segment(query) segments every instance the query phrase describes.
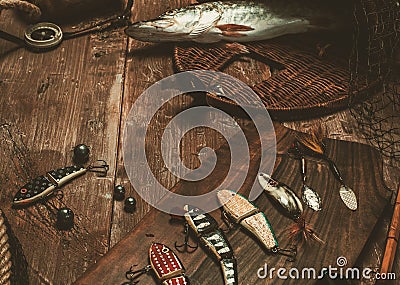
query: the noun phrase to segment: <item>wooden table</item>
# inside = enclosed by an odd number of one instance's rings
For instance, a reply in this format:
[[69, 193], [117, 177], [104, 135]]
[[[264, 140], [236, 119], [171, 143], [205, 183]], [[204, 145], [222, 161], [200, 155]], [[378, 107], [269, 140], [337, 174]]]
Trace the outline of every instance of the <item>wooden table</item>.
[[[82, 37], [64, 42], [57, 49], [44, 53], [35, 53], [22, 49], [18, 49], [12, 44], [0, 40], [0, 59], [1, 63], [0, 92], [1, 111], [0, 115], [1, 133], [0, 183], [2, 190], [0, 205], [10, 221], [12, 228], [22, 245], [28, 264], [28, 272], [31, 284], [71, 284], [134, 228], [150, 210], [150, 206], [142, 201], [131, 186], [124, 169], [122, 153], [122, 134], [126, 117], [134, 101], [149, 86], [174, 72], [171, 57], [173, 46], [168, 44], [160, 46], [142, 43], [127, 38], [121, 30]], [[91, 148], [91, 160], [105, 159], [111, 167], [106, 177], [101, 178], [89, 173], [62, 188], [64, 195], [62, 200], [54, 198], [43, 204], [37, 204], [27, 209], [17, 210], [11, 208], [12, 197], [19, 187], [31, 179], [48, 171], [72, 164], [72, 148], [79, 143], [86, 143]], [[206, 146], [217, 148], [224, 142], [222, 137], [208, 128], [198, 128], [185, 136], [181, 144], [182, 159], [186, 165], [193, 167], [199, 166], [198, 150]], [[171, 0], [151, 2], [140, 0], [135, 2], [133, 10], [133, 20], [152, 18], [167, 9], [189, 4], [188, 0], [176, 1]], [[159, 123], [149, 135], [149, 141], [153, 141], [161, 134], [166, 123], [175, 114], [195, 104], [203, 103], [188, 96], [182, 96], [165, 106], [163, 114], [158, 116]], [[156, 170], [156, 174], [167, 188], [172, 188], [179, 180], [160, 166], [159, 153], [155, 145], [150, 143], [147, 147], [150, 154], [149, 162]], [[75, 213], [75, 225], [72, 231], [60, 231], [54, 228], [56, 209], [62, 206], [69, 206]], [[268, 72], [268, 67], [261, 63], [250, 61], [234, 64], [229, 68], [230, 72], [244, 81], [254, 80], [254, 74], [248, 71], [254, 68]], [[135, 214], [128, 214], [123, 209], [123, 202], [113, 201], [113, 187], [118, 184], [125, 185], [128, 194], [138, 200]], [[25, 24], [9, 11], [2, 11], [0, 19], [0, 28], [21, 36]], [[331, 116], [332, 125], [339, 125], [340, 120], [348, 119], [350, 115]], [[371, 247], [381, 250], [383, 238]], [[394, 181], [393, 174], [386, 172], [385, 177]], [[400, 266], [398, 261], [396, 272], [400, 272]], [[170, 144], [179, 145], [173, 139]], [[349, 139], [343, 133], [342, 138]], [[357, 129], [351, 124], [350, 129]]]

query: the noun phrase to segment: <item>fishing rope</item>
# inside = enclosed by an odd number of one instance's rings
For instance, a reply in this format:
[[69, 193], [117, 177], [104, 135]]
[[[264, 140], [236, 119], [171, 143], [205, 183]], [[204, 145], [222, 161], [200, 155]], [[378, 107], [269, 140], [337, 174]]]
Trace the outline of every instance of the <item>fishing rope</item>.
[[39, 7], [29, 2], [21, 0], [0, 0], [0, 11], [4, 9], [16, 9], [21, 11], [27, 14], [28, 17], [32, 20], [38, 20], [41, 15], [41, 11]]
[[11, 255], [10, 250], [9, 237], [7, 233], [7, 227], [4, 216], [1, 210], [0, 211], [0, 285], [7, 285], [11, 284], [11, 280], [12, 270], [11, 272], [12, 266]]

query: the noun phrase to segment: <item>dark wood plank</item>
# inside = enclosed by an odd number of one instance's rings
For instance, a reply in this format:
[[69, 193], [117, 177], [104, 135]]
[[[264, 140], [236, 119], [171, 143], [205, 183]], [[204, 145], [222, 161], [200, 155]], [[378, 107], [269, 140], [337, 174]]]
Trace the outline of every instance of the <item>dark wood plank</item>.
[[[338, 193], [339, 185], [330, 174], [326, 165], [318, 161], [310, 162], [310, 184], [322, 195], [324, 202], [324, 210], [318, 214], [306, 209], [306, 218], [325, 242], [324, 244], [314, 244], [300, 249], [297, 261], [291, 265], [300, 268], [314, 266], [317, 270], [324, 266], [335, 265], [337, 256], [346, 256], [350, 266], [354, 264], [368, 238], [380, 215], [390, 193], [383, 186], [376, 170], [379, 166], [379, 155], [368, 146], [340, 141], [328, 141], [329, 156], [335, 160], [347, 180], [359, 197], [360, 208], [355, 212], [349, 211], [340, 200]], [[122, 282], [124, 278], [124, 272], [133, 264], [147, 265], [147, 248], [152, 241], [163, 242], [172, 247], [174, 242], [183, 238], [180, 226], [168, 223], [168, 215], [152, 209], [134, 229], [103, 258], [82, 277], [75, 284], [90, 284], [101, 282], [108, 284]], [[267, 262], [269, 266], [280, 267], [289, 266], [282, 257], [263, 254], [256, 242], [239, 229], [228, 235], [238, 260], [240, 284], [279, 284], [284, 282], [277, 280], [259, 280], [256, 271]], [[180, 254], [189, 274], [195, 284], [222, 284], [219, 268], [202, 249], [192, 254]], [[267, 215], [275, 230], [282, 247], [286, 246], [288, 241], [284, 233], [286, 227], [290, 225], [291, 221], [279, 213], [264, 195], [257, 199], [257, 204]], [[298, 172], [298, 164], [288, 161], [286, 157], [277, 160], [275, 177], [299, 190], [301, 182]], [[219, 182], [214, 176], [198, 183], [181, 181], [173, 188], [180, 193], [203, 193], [215, 188]], [[253, 146], [258, 144], [254, 134], [249, 136], [253, 151], [249, 175], [241, 190], [245, 195], [249, 190], [256, 175], [254, 171], [257, 166], [257, 152]], [[283, 152], [289, 147], [293, 139], [287, 130], [277, 127], [278, 151]], [[217, 174], [222, 175], [229, 163], [222, 159], [218, 167]], [[228, 150], [224, 146], [217, 151], [219, 157], [227, 157]], [[152, 282], [148, 275], [141, 279], [146, 283]], [[306, 279], [295, 283], [309, 284]], [[370, 163], [366, 163], [365, 157], [371, 157]], [[155, 237], [147, 237], [146, 233], [151, 233]], [[218, 218], [218, 212], [213, 212], [214, 217]], [[113, 264], [114, 268], [109, 268], [108, 264]]]
[[[0, 40], [0, 103], [0, 124], [7, 123], [11, 125], [1, 129], [0, 160], [0, 185], [4, 191], [0, 198], [0, 206], [7, 214], [14, 230], [21, 241], [28, 259], [31, 284], [70, 284], [82, 273], [137, 225], [133, 232], [117, 246], [117, 250], [129, 249], [124, 256], [115, 257], [112, 268], [101, 261], [98, 267], [107, 269], [98, 276], [98, 284], [106, 284], [109, 277], [118, 284], [123, 281], [124, 272], [130, 265], [146, 263], [147, 248], [151, 241], [166, 241], [173, 247], [173, 241], [184, 238], [182, 234], [170, 234], [182, 230], [181, 226], [173, 225], [163, 228], [154, 225], [168, 225], [168, 215], [160, 215], [138, 198], [138, 210], [133, 215], [123, 212], [123, 203], [112, 201], [113, 186], [120, 183], [126, 185], [128, 194], [138, 197], [131, 186], [124, 170], [121, 148], [121, 135], [126, 117], [135, 99], [151, 84], [173, 73], [171, 58], [173, 46], [145, 44], [129, 39], [128, 54], [125, 59], [126, 36], [120, 31], [64, 42], [60, 48], [45, 54], [35, 54], [22, 50], [16, 50], [12, 44]], [[98, 178], [89, 174], [64, 187], [65, 197], [61, 203], [54, 199], [42, 206], [36, 206], [24, 211], [10, 209], [10, 202], [13, 194], [26, 181], [53, 168], [57, 168], [71, 163], [71, 148], [81, 141], [91, 146], [92, 158], [105, 158], [112, 165], [107, 178]], [[187, 166], [199, 167], [198, 150], [205, 146], [217, 148], [224, 143], [222, 136], [208, 129], [200, 129], [188, 133], [182, 141], [181, 156]], [[184, 255], [184, 262], [195, 284], [208, 284], [206, 280], [221, 281], [219, 269], [200, 249], [195, 255]], [[150, 19], [169, 8], [182, 6], [195, 1], [179, 0], [148, 2], [141, 0], [135, 2], [133, 20]], [[330, 138], [349, 139], [360, 134], [349, 115], [322, 117], [323, 124], [328, 125]], [[162, 109], [157, 123], [149, 134], [150, 141], [158, 140], [166, 124], [174, 115], [197, 102], [187, 96], [183, 96]], [[249, 60], [245, 62], [236, 62], [225, 71], [247, 82], [253, 82], [255, 75], [263, 79], [269, 76], [269, 68], [263, 64]], [[54, 230], [54, 207], [66, 205], [75, 210], [77, 226], [71, 233]], [[235, 247], [239, 248], [240, 267], [244, 268], [247, 263], [259, 265], [251, 256], [242, 253], [250, 247], [258, 248], [254, 242], [241, 232], [234, 232], [230, 237]], [[150, 161], [159, 180], [170, 188], [178, 181], [158, 163], [159, 152], [155, 145], [150, 144], [149, 151], [152, 155]], [[24, 25], [10, 11], [1, 11], [0, 27], [22, 37]], [[392, 189], [397, 182], [395, 172], [388, 168], [383, 173]], [[254, 266], [240, 272], [242, 280], [253, 280]], [[374, 262], [379, 263], [379, 253], [383, 247], [372, 247]], [[283, 259], [268, 256], [264, 259], [278, 265]], [[196, 190], [191, 183], [180, 190], [189, 193]], [[209, 276], [205, 276], [202, 270], [194, 274], [197, 268], [208, 268]], [[275, 223], [289, 224], [288, 219], [276, 218]], [[268, 200], [260, 196], [260, 205], [267, 207]], [[306, 127], [317, 122], [298, 122]], [[317, 171], [326, 167], [317, 163]], [[150, 279], [142, 278], [144, 282], [155, 283]], [[399, 272], [398, 258], [395, 272]], [[328, 179], [328, 185], [337, 183]], [[88, 277], [97, 271], [90, 270]], [[276, 229], [281, 236], [283, 229]], [[288, 180], [298, 186], [299, 182]], [[370, 266], [372, 261], [362, 263]], [[263, 70], [256, 74], [253, 70]], [[104, 276], [109, 271], [111, 276]]]
[[[33, 53], [23, 49], [13, 50], [12, 44], [0, 41], [1, 79], [0, 89], [1, 99], [0, 124], [4, 124], [1, 129], [1, 181], [2, 188], [1, 207], [9, 218], [12, 227], [22, 244], [29, 266], [30, 284], [70, 284], [90, 265], [107, 251], [111, 217], [113, 180], [116, 162], [116, 150], [118, 141], [120, 105], [122, 94], [126, 39], [122, 31], [100, 34], [64, 41], [57, 49], [44, 53]], [[90, 173], [61, 188], [65, 195], [61, 203], [54, 197], [43, 205], [37, 205], [21, 210], [10, 209], [13, 194], [26, 182], [38, 175], [44, 174], [50, 170], [72, 164], [72, 147], [79, 143], [85, 143], [91, 147], [91, 160], [104, 159], [111, 165], [109, 175], [104, 178], [98, 178]], [[54, 228], [56, 207], [65, 205], [73, 209], [76, 215], [75, 226], [71, 232], [58, 231]], [[18, 22], [16, 17], [8, 11], [2, 14], [2, 28], [15, 34], [20, 34], [25, 24]]]
[[[125, 75], [124, 96], [121, 107], [121, 127], [123, 128], [128, 115], [133, 103], [140, 95], [144, 91], [154, 83], [168, 76], [173, 74], [172, 64], [169, 54], [169, 52], [173, 47], [168, 45], [166, 47], [143, 43], [129, 39], [127, 63], [125, 69]], [[127, 197], [129, 195], [137, 199], [137, 211], [133, 214], [128, 214], [123, 211], [124, 205], [120, 202], [114, 201], [110, 241], [110, 246], [114, 245], [134, 227], [151, 208], [140, 199], [131, 185], [125, 172], [122, 154], [122, 139], [123, 129], [121, 129], [118, 149], [118, 156], [116, 178], [116, 183], [124, 185], [126, 188]], [[154, 2], [150, 7], [147, 1], [135, 1], [133, 9], [132, 21], [138, 21], [153, 18], [169, 8], [176, 7], [180, 5], [182, 1], [171, 1]], [[164, 182], [171, 188], [177, 181], [170, 176], [165, 178]], [[158, 129], [151, 134], [156, 137], [161, 131], [160, 126], [157, 126]], [[188, 98], [183, 98], [180, 103], [187, 104], [190, 102]], [[154, 156], [150, 158], [152, 164], [157, 158]], [[154, 149], [149, 151], [154, 153]], [[163, 170], [161, 167], [158, 172]]]
[[[175, 73], [172, 62], [173, 44], [160, 44], [142, 43], [130, 38], [129, 42], [124, 91], [124, 98], [122, 103], [121, 126], [124, 127], [129, 112], [136, 99], [150, 86], [160, 80]], [[115, 201], [114, 206], [110, 246], [114, 245], [132, 229], [151, 208], [140, 199], [131, 185], [125, 172], [122, 151], [123, 140], [121, 136], [118, 151], [118, 162], [116, 182], [125, 186], [127, 193], [137, 199], [137, 211], [130, 215], [123, 212], [123, 203]], [[206, 146], [217, 149], [223, 141], [223, 137], [211, 129], [202, 127], [190, 132], [182, 139], [180, 152], [183, 162], [189, 167], [199, 167], [199, 160], [197, 156], [200, 149]], [[198, 98], [183, 95], [170, 102], [165, 108], [160, 111], [155, 124], [151, 126], [147, 139], [150, 142], [158, 142], [164, 132], [164, 128], [173, 117], [180, 112], [195, 105], [202, 104], [201, 94]], [[154, 18], [168, 9], [187, 5], [196, 1], [181, 0], [157, 1], [150, 6], [147, 1], [141, 0], [134, 3], [132, 20], [135, 21]], [[269, 68], [263, 63], [257, 62], [251, 59], [245, 59], [241, 62], [237, 62], [227, 67], [227, 73], [235, 76], [246, 83], [254, 79], [254, 68], [264, 71], [256, 75], [264, 78], [269, 76]], [[158, 145], [149, 142], [147, 151], [149, 163], [153, 168], [153, 173], [166, 188], [170, 188], [180, 180], [171, 174], [160, 161], [161, 154]], [[176, 146], [180, 142], [171, 134], [171, 141], [167, 142], [171, 152], [177, 151]], [[147, 108], [140, 111], [141, 114], [146, 114]], [[130, 138], [136, 140], [142, 137]]]

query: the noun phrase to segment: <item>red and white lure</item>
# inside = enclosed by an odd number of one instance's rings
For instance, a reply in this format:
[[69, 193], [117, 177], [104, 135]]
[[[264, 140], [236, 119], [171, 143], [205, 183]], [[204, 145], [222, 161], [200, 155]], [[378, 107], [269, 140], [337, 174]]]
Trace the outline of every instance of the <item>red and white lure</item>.
[[136, 271], [132, 271], [132, 266], [129, 271], [126, 272], [126, 277], [129, 281], [129, 283], [123, 283], [126, 284], [137, 284], [139, 281], [136, 279], [143, 274], [147, 273], [152, 270], [155, 274], [160, 284], [165, 285], [190, 285], [190, 282], [188, 278], [185, 274], [185, 269], [182, 263], [176, 254], [167, 246], [163, 244], [159, 243], [153, 243], [149, 249], [149, 258], [150, 264], [145, 267], [141, 269]]

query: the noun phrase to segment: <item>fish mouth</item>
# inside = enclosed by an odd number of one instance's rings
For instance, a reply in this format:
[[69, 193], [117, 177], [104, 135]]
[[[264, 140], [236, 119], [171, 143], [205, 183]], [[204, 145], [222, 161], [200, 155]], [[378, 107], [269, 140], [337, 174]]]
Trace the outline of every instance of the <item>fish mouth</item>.
[[175, 41], [184, 40], [184, 37], [188, 34], [178, 32], [171, 29], [176, 24], [173, 20], [163, 19], [154, 19], [156, 20], [143, 21], [137, 22], [130, 25], [125, 29], [125, 32], [128, 36], [138, 40], [154, 42], [170, 41], [173, 40]]
[[155, 19], [147, 21], [143, 21], [137, 22], [132, 24], [132, 26], [136, 26], [139, 28], [150, 29], [154, 28], [155, 29], [166, 29], [174, 25], [175, 23], [173, 20], [169, 19]]

